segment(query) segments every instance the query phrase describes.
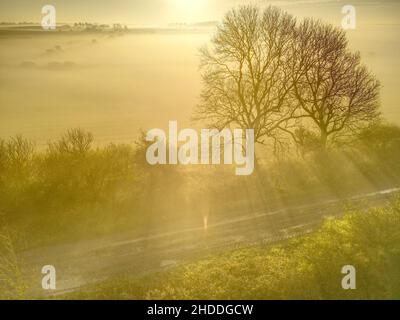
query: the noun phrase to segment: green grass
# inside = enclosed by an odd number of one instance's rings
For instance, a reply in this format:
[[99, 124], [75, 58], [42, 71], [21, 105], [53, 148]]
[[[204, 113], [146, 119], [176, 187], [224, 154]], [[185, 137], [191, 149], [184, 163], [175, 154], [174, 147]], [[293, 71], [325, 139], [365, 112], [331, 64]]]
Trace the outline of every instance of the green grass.
[[[192, 263], [180, 266], [168, 271], [142, 277], [129, 276], [112, 279], [98, 284], [83, 288], [79, 291], [62, 297], [68, 299], [400, 299], [400, 201], [398, 200], [384, 207], [363, 212], [349, 212], [343, 218], [327, 220], [321, 229], [309, 235], [277, 245], [269, 246], [254, 246], [236, 250]], [[357, 271], [357, 290], [343, 290], [341, 286], [343, 275], [340, 270], [346, 265], [354, 265]]]

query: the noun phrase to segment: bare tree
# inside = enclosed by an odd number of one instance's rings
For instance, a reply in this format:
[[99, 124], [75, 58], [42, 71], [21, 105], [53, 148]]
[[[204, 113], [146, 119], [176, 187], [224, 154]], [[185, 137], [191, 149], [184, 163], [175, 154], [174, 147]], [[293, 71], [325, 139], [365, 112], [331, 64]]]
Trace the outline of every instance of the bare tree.
[[348, 42], [344, 31], [316, 20], [307, 19], [298, 26], [293, 49], [295, 76], [292, 94], [294, 98], [294, 102], [299, 108], [301, 116], [309, 120], [303, 121], [303, 125], [317, 132], [320, 138], [320, 145], [324, 150], [329, 142], [333, 142], [349, 134], [354, 135], [354, 131], [366, 126], [378, 117], [380, 83], [376, 79], [361, 62], [360, 53], [351, 53], [348, 47]]
[[86, 132], [79, 128], [69, 130], [64, 134], [60, 140], [54, 143], [49, 143], [49, 150], [50, 152], [66, 154], [84, 155], [91, 149], [94, 139], [92, 134], [90, 132]]
[[275, 142], [279, 142], [279, 127], [288, 128], [289, 120], [293, 118], [293, 109], [289, 105], [289, 94], [293, 87], [290, 64], [293, 37], [295, 30], [296, 22], [293, 17], [276, 8], [270, 7], [262, 12], [259, 8], [251, 6], [245, 6], [228, 12], [212, 40], [212, 49], [205, 48], [201, 49], [201, 66], [203, 86], [201, 101], [196, 110], [194, 119], [207, 121], [210, 127], [221, 129], [228, 126], [239, 127], [243, 129], [254, 129], [256, 142], [265, 143], [267, 138], [272, 138]]
[[[276, 146], [282, 146], [283, 137], [291, 137], [298, 145], [316, 137], [317, 146], [325, 149], [330, 142], [336, 142], [346, 136], [355, 136], [355, 131], [368, 125], [378, 117], [380, 83], [361, 62], [360, 54], [349, 51], [345, 32], [340, 29], [313, 19], [307, 19], [298, 25], [294, 18], [277, 8], [269, 7], [262, 12], [259, 8], [252, 6], [245, 6], [228, 12], [212, 40], [212, 49], [205, 48], [201, 49], [201, 65], [203, 85], [201, 101], [196, 110], [194, 119], [207, 121], [209, 126], [221, 129], [228, 126], [234, 126], [246, 129], [254, 129], [256, 142], [265, 143], [270, 137]], [[308, 133], [300, 138], [297, 133]]]
[[19, 167], [27, 167], [33, 158], [35, 153], [35, 144], [31, 141], [24, 138], [20, 135], [15, 136], [10, 138], [7, 143], [0, 141], [0, 148], [4, 148], [5, 153], [2, 157], [7, 158], [7, 162], [11, 165]]

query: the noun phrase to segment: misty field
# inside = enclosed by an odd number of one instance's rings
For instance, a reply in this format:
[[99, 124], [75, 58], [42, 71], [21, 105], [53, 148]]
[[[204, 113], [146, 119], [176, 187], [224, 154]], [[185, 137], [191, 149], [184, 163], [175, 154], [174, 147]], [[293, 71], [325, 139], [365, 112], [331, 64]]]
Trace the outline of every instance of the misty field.
[[[94, 32], [93, 25], [81, 24], [82, 29], [55, 32], [0, 30], [0, 298], [141, 299], [400, 299], [400, 223], [398, 194], [400, 190], [400, 114], [398, 110], [398, 25], [362, 26], [362, 32], [347, 32], [321, 20], [297, 18], [275, 7], [244, 6], [228, 12], [217, 28], [109, 29]], [[147, 155], [152, 139], [147, 132], [155, 128], [167, 129], [169, 122], [176, 120], [182, 128], [223, 130], [246, 129], [254, 133], [254, 174], [247, 176], [233, 175], [235, 164], [214, 165], [149, 163]], [[343, 291], [339, 284], [343, 265], [356, 265], [358, 290]], [[41, 267], [49, 264], [57, 267], [57, 292], [43, 292]], [[228, 147], [215, 153], [221, 159], [234, 149]], [[378, 38], [376, 46], [371, 47], [370, 36]], [[190, 152], [199, 152], [197, 142]]]
[[[350, 212], [341, 219], [329, 219], [320, 230], [309, 235], [274, 246], [252, 246], [236, 250], [184, 265], [165, 272], [143, 277], [121, 277], [82, 288], [76, 292], [62, 297], [70, 299], [188, 299], [192, 300], [201, 299], [231, 300], [260, 299], [400, 299], [400, 254], [399, 250], [400, 240], [400, 210], [398, 200], [382, 208], [369, 210], [368, 212]], [[343, 275], [341, 271], [342, 267], [349, 264], [354, 265], [357, 269], [357, 290], [343, 290], [341, 286]]]
[[196, 104], [200, 83], [200, 77], [197, 71], [198, 65], [197, 49], [207, 41], [208, 34], [200, 33], [155, 33], [151, 32], [120, 36], [113, 36], [105, 34], [50, 34], [9, 34], [2, 32], [0, 36], [0, 106], [0, 136], [5, 138], [18, 134], [22, 134], [34, 140], [41, 146], [70, 128], [79, 127], [92, 131], [98, 138], [99, 143], [118, 142], [133, 142], [138, 135], [141, 128], [165, 127], [169, 120], [177, 120], [183, 125], [188, 125], [192, 107]]
[[[38, 295], [38, 268], [48, 261], [53, 261], [59, 268], [61, 288], [77, 290], [82, 285], [82, 298], [121, 297], [106, 286], [106, 292], [114, 292], [115, 296], [104, 296], [104, 291], [87, 291], [85, 284], [98, 281], [106, 275], [113, 280], [116, 272], [134, 276], [163, 269], [164, 264], [175, 264], [214, 252], [213, 248], [228, 248], [237, 244], [264, 241], [268, 243], [317, 228], [322, 217], [340, 215], [346, 202], [353, 197], [368, 206], [373, 206], [368, 194], [398, 186], [400, 181], [399, 158], [400, 130], [396, 127], [383, 125], [361, 133], [358, 146], [346, 151], [316, 154], [301, 160], [274, 161], [263, 165], [257, 175], [243, 178], [234, 176], [231, 168], [218, 167], [206, 170], [199, 167], [150, 167], [143, 158], [143, 142], [139, 139], [134, 146], [111, 144], [101, 148], [95, 147], [94, 138], [90, 133], [78, 129], [70, 130], [48, 146], [45, 151], [35, 149], [34, 144], [21, 136], [1, 141], [0, 147], [1, 259], [6, 262], [2, 271], [7, 281], [0, 284], [9, 297], [30, 297]], [[379, 241], [374, 235], [381, 234], [391, 240], [396, 234], [398, 205], [369, 213], [372, 222], [366, 222], [371, 228], [358, 231], [357, 236]], [[175, 295], [162, 287], [160, 292], [154, 290], [154, 297], [200, 297], [197, 292]], [[372, 293], [383, 298], [393, 297], [393, 292], [386, 288]], [[343, 244], [351, 250], [360, 250], [350, 239], [342, 238]], [[335, 226], [335, 233], [346, 232], [346, 225], [338, 222]], [[392, 225], [386, 220], [380, 222], [379, 214], [395, 219]], [[336, 245], [338, 240], [329, 238], [319, 244]], [[394, 242], [378, 248], [396, 248], [398, 243]], [[376, 254], [366, 250], [365, 255], [372, 259]], [[123, 290], [130, 297], [146, 298]], [[252, 251], [245, 250], [243, 255], [253, 255]], [[318, 233], [323, 237], [329, 227]], [[201, 271], [192, 277], [208, 274]], [[306, 208], [322, 201], [319, 206]], [[221, 293], [218, 297], [231, 297]], [[383, 198], [374, 205], [381, 205]], [[137, 288], [127, 284], [133, 291]], [[363, 291], [363, 297], [370, 297]], [[358, 219], [365, 215], [361, 212]]]
[[[98, 143], [119, 142], [132, 143], [138, 135], [139, 130], [158, 127], [165, 128], [170, 120], [177, 120], [183, 126], [194, 126], [190, 121], [192, 110], [197, 103], [201, 84], [198, 70], [199, 58], [199, 48], [208, 43], [213, 30], [198, 32], [159, 32], [150, 30], [120, 36], [101, 33], [59, 33], [51, 34], [36, 32], [23, 33], [0, 31], [0, 137], [5, 138], [21, 134], [33, 140], [42, 148], [49, 140], [55, 139], [70, 128], [80, 127], [95, 133]], [[382, 98], [383, 112], [391, 122], [400, 123], [400, 115], [397, 109], [398, 94], [397, 81], [400, 66], [395, 52], [399, 50], [397, 41], [398, 26], [380, 26], [372, 28], [366, 26], [359, 32], [349, 34], [351, 47], [361, 51], [364, 60], [373, 70], [385, 85]], [[370, 36], [380, 42], [371, 49]]]

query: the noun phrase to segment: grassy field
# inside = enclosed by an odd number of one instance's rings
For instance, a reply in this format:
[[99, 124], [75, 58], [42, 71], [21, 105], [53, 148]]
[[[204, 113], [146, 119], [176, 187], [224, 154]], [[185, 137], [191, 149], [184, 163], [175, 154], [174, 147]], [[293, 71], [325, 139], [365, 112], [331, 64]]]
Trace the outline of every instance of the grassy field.
[[[148, 1], [140, 5], [124, 0], [109, 6], [100, 1], [93, 5], [74, 5], [75, 1], [57, 8], [56, 28], [49, 30], [38, 23], [45, 15], [40, 1], [0, 7], [0, 103], [0, 299], [225, 299], [400, 299], [400, 177], [399, 40], [398, 5], [394, 0], [358, 1], [356, 14], [346, 15], [340, 1], [272, 1], [273, 6], [259, 1], [222, 0], [216, 5], [198, 0]], [[246, 158], [252, 159], [255, 171], [249, 176], [234, 175], [242, 157], [236, 129], [246, 129]], [[349, 291], [342, 288], [344, 266], [355, 266], [357, 288]], [[47, 289], [45, 271], [49, 267], [56, 270], [55, 285]], [[154, 157], [169, 159], [156, 164], [149, 162], [157, 142], [159, 148]], [[221, 136], [211, 133], [208, 146], [204, 128], [221, 130]], [[176, 138], [168, 124], [177, 121], [179, 133]], [[168, 134], [151, 137], [157, 127]], [[179, 151], [179, 164], [174, 161], [173, 152]], [[224, 142], [224, 148], [216, 148], [217, 141]], [[190, 156], [189, 166], [181, 158]], [[235, 140], [224, 134], [233, 131]]]
[[[39, 287], [40, 270], [22, 274], [24, 262], [19, 258], [32, 250], [50, 250], [54, 246], [68, 245], [77, 250], [86, 239], [99, 242], [124, 233], [150, 237], [166, 227], [177, 231], [195, 227], [204, 227], [204, 218], [210, 225], [233, 218], [237, 215], [313, 203], [327, 199], [339, 200], [397, 187], [400, 181], [399, 156], [400, 128], [391, 125], [381, 124], [360, 133], [357, 144], [352, 147], [328, 153], [313, 153], [301, 158], [294, 158], [263, 164], [258, 174], [243, 180], [231, 175], [230, 168], [211, 169], [172, 167], [150, 168], [143, 160], [144, 145], [139, 139], [135, 145], [113, 144], [101, 148], [94, 145], [95, 139], [91, 133], [80, 129], [71, 129], [44, 150], [37, 150], [33, 142], [20, 136], [0, 141], [0, 292], [5, 297], [24, 297], [28, 291], [24, 279], [30, 276]], [[396, 297], [395, 281], [399, 258], [389, 248], [399, 248], [398, 229], [398, 205], [364, 215], [350, 216], [343, 221], [331, 221], [318, 233], [310, 237], [275, 248], [247, 248], [146, 278], [114, 279], [98, 287], [88, 288], [73, 295], [77, 298], [201, 298], [266, 298], [305, 297], [330, 298], [345, 294], [351, 297]], [[359, 265], [359, 290], [345, 293], [340, 289], [341, 267], [347, 264]], [[294, 211], [290, 221], [299, 221], [302, 212]], [[67, 249], [55, 250], [60, 256], [69, 254]], [[95, 263], [106, 263], [107, 258], [99, 259]], [[39, 256], [45, 258], [42, 251]]]
[[[277, 245], [269, 246], [257, 245], [239, 249], [180, 266], [165, 272], [141, 277], [125, 276], [82, 288], [78, 291], [61, 297], [68, 299], [400, 299], [400, 202], [398, 198], [383, 208], [370, 209], [366, 212], [349, 212], [343, 218], [327, 220], [321, 229], [312, 234]], [[353, 265], [357, 271], [357, 290], [342, 290], [341, 283], [344, 276], [341, 272], [344, 265]]]

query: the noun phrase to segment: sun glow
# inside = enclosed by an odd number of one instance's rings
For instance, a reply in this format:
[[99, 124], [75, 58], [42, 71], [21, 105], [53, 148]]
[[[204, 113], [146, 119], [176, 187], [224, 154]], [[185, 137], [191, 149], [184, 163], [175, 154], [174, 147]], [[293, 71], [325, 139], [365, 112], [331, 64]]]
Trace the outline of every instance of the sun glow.
[[173, 9], [173, 12], [178, 15], [185, 18], [188, 22], [194, 22], [197, 20], [201, 19], [202, 13], [206, 12], [209, 5], [209, 0], [171, 0]]

